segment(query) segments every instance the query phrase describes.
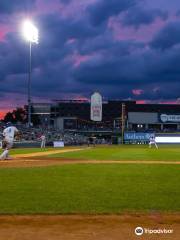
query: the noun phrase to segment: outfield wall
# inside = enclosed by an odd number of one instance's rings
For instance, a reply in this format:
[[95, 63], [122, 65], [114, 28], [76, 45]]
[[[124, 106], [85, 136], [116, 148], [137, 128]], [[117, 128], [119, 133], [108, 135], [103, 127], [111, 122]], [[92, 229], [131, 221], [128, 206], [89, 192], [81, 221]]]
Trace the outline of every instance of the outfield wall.
[[126, 144], [148, 144], [151, 136], [155, 137], [155, 141], [158, 143], [163, 144], [180, 144], [180, 133], [155, 133], [137, 132], [125, 132], [124, 135], [124, 140]]

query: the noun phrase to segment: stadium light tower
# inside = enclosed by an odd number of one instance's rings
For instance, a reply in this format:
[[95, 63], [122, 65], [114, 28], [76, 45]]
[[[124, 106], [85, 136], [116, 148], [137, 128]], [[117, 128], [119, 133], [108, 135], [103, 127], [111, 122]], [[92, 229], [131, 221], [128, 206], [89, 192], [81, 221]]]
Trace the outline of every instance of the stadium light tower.
[[30, 128], [31, 124], [31, 82], [32, 62], [32, 44], [38, 44], [39, 42], [39, 34], [38, 30], [34, 24], [29, 20], [25, 20], [23, 24], [23, 33], [24, 37], [29, 43], [29, 66], [28, 83], [28, 125]]

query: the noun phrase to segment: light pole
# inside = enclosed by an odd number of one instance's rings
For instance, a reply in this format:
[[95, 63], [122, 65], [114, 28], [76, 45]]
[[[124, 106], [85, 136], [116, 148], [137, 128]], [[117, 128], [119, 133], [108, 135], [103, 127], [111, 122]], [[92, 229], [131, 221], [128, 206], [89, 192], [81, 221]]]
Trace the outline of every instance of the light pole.
[[23, 34], [25, 38], [29, 43], [29, 66], [28, 83], [28, 125], [30, 128], [31, 124], [31, 80], [32, 64], [31, 65], [32, 59], [32, 45], [33, 43], [38, 44], [39, 38], [38, 30], [34, 24], [31, 21], [27, 20], [26, 20], [23, 25]]

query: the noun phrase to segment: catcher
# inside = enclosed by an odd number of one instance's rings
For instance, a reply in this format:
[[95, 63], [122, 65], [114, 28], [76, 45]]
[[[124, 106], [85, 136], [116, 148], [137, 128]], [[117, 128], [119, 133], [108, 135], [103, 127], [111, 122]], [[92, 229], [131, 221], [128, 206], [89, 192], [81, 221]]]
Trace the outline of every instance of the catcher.
[[3, 138], [4, 138], [2, 142], [2, 147], [4, 151], [3, 152], [0, 156], [0, 160], [5, 160], [12, 159], [9, 156], [9, 150], [13, 147], [14, 139], [17, 136], [19, 136], [19, 132], [17, 128], [11, 125], [13, 124], [9, 123], [8, 123], [6, 127], [3, 131]]

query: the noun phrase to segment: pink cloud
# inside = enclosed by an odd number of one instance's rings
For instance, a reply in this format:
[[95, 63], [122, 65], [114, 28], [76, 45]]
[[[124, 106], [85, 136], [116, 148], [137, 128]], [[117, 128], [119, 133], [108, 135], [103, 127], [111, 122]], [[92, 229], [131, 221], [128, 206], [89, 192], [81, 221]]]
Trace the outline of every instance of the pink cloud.
[[[8, 112], [13, 110], [18, 107], [22, 107], [27, 104], [27, 96], [26, 94], [12, 93], [8, 93], [10, 94], [6, 94], [0, 102], [0, 119], [2, 119], [5, 115]], [[51, 102], [51, 100], [46, 98], [33, 96], [32, 98], [32, 102], [36, 103], [36, 102], [40, 103], [44, 103]]]
[[145, 104], [150, 103], [146, 100], [138, 100], [137, 99], [136, 104]]
[[77, 67], [82, 63], [85, 62], [91, 58], [91, 56], [86, 55], [82, 55], [78, 54], [73, 56], [74, 60], [74, 66]]
[[72, 55], [68, 55], [65, 59], [65, 61], [72, 62], [74, 67], [79, 67], [81, 64], [82, 63], [87, 61], [92, 58], [92, 55], [83, 55], [79, 54], [76, 50]]
[[75, 100], [84, 101], [88, 101], [90, 100], [86, 97], [79, 95], [78, 95], [74, 97]]
[[12, 109], [2, 109], [4, 110], [0, 110], [0, 120], [3, 120], [7, 112], [14, 110]]
[[67, 44], [72, 44], [77, 41], [76, 40], [75, 38], [71, 38], [67, 40], [66, 43]]
[[180, 99], [176, 99], [172, 100], [174, 99], [170, 100], [149, 100], [145, 99], [143, 100], [138, 100], [137, 99], [136, 104], [180, 104]]
[[132, 92], [134, 95], [138, 96], [144, 93], [145, 92], [141, 89], [133, 89]]
[[8, 25], [2, 24], [0, 24], [0, 41], [5, 41], [6, 34], [11, 31], [11, 29]]

